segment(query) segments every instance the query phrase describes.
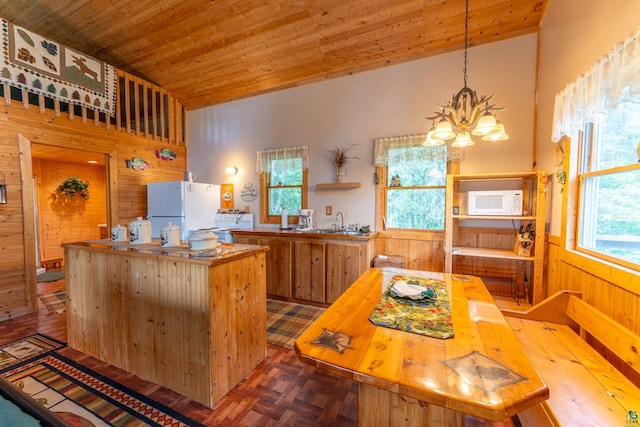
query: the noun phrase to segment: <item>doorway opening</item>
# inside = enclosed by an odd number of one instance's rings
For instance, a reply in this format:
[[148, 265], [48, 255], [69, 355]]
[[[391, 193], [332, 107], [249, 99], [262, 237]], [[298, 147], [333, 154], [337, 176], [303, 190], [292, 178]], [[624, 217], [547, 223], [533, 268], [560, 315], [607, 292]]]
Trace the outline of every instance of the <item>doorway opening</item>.
[[[31, 161], [34, 180], [35, 236], [37, 268], [63, 268], [64, 251], [60, 244], [85, 240], [97, 240], [104, 237], [108, 228], [107, 173], [107, 155], [99, 153], [31, 142]], [[71, 194], [60, 191], [59, 187], [69, 180], [88, 184], [85, 194]]]

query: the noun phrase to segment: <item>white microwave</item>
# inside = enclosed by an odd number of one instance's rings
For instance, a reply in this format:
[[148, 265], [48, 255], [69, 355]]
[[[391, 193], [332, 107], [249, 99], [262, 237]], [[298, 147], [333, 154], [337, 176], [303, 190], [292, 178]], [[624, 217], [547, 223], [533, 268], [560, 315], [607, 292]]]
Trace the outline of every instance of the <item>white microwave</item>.
[[523, 190], [490, 190], [488, 191], [468, 191], [468, 215], [522, 216], [523, 204]]

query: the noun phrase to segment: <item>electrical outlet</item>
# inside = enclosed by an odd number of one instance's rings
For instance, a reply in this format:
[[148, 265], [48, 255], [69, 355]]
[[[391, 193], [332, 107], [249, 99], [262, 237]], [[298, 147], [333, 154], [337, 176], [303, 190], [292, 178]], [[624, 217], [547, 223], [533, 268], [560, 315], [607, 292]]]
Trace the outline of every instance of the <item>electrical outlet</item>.
[[325, 208], [325, 215], [327, 216], [331, 216], [332, 214], [332, 206], [328, 205], [326, 205]]

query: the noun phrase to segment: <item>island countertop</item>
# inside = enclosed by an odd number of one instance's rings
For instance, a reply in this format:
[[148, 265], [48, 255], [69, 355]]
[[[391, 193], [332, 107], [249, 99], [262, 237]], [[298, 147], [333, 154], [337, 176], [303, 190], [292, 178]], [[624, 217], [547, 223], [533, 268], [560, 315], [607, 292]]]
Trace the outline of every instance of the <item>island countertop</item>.
[[267, 246], [222, 243], [218, 245], [218, 248], [211, 250], [190, 250], [186, 242], [181, 242], [180, 246], [166, 247], [161, 247], [159, 239], [153, 239], [149, 244], [132, 244], [128, 242], [115, 242], [110, 239], [101, 239], [62, 244], [63, 247], [71, 247], [82, 248], [94, 251], [115, 252], [135, 256], [140, 256], [147, 257], [151, 256], [166, 259], [178, 259], [183, 262], [205, 265], [217, 265], [242, 257], [251, 255], [269, 250]]
[[68, 346], [211, 407], [253, 370], [267, 355], [266, 328], [266, 273], [265, 256], [269, 248], [265, 246], [228, 244], [220, 245], [220, 252], [190, 251], [185, 245], [167, 248], [161, 247], [158, 240], [144, 245], [99, 240], [64, 244], [66, 277]]

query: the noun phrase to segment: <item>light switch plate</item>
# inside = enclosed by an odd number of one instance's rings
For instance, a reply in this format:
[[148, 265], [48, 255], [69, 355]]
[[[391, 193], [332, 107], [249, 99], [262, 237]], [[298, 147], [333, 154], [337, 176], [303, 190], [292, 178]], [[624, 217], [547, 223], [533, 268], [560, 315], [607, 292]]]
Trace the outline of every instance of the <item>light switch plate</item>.
[[332, 214], [332, 206], [330, 205], [326, 205], [325, 208], [325, 215], [327, 216], [331, 216]]

